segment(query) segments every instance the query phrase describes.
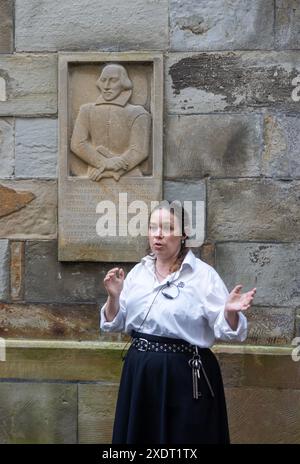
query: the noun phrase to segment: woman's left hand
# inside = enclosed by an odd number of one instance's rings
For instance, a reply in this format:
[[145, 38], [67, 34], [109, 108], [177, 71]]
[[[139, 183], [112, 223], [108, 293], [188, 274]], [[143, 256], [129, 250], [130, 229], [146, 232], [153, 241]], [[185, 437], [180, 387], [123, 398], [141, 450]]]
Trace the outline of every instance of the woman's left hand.
[[225, 307], [225, 311], [232, 312], [244, 311], [250, 308], [251, 305], [256, 292], [256, 287], [251, 290], [245, 293], [240, 293], [242, 288], [242, 285], [238, 285], [234, 287], [234, 288], [230, 293], [227, 300]]

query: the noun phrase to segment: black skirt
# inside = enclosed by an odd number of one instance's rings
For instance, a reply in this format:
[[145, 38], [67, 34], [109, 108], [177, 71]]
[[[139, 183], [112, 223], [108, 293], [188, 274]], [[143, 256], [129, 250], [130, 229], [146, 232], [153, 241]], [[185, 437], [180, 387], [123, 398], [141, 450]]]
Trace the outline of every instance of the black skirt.
[[[154, 352], [140, 351], [131, 345], [124, 362], [117, 401], [112, 441], [113, 444], [229, 444], [228, 422], [222, 377], [217, 359], [209, 348], [198, 348], [204, 368], [214, 393], [214, 398], [202, 373], [198, 385], [202, 396], [197, 399], [193, 398], [192, 370], [188, 362], [192, 357], [191, 353]], [[174, 343], [174, 338], [162, 337], [133, 331], [132, 336], [165, 343]]]

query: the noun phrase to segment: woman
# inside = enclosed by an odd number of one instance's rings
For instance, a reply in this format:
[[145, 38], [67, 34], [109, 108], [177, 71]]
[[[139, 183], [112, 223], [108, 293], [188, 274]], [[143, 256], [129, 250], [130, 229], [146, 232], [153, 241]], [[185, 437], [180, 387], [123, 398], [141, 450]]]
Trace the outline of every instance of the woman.
[[144, 257], [128, 274], [125, 280], [123, 268], [112, 268], [103, 279], [108, 295], [107, 301], [101, 309], [101, 329], [105, 331], [124, 331], [132, 335], [132, 342], [125, 359], [121, 378], [114, 425], [112, 443], [125, 444], [186, 444], [229, 443], [228, 423], [222, 378], [217, 360], [210, 348], [216, 339], [245, 341], [247, 331], [247, 322], [243, 312], [251, 306], [256, 289], [243, 294], [238, 284], [229, 295], [225, 285], [215, 270], [194, 255], [185, 245], [187, 235], [184, 229], [186, 215], [183, 208], [169, 208], [165, 203], [155, 208], [150, 215], [148, 236], [151, 253]]

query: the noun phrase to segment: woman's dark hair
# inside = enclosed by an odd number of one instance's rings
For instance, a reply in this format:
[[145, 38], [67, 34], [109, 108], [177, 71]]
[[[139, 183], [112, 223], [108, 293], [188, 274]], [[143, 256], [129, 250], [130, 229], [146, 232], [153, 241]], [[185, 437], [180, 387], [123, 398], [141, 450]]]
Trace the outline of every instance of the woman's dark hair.
[[[189, 219], [188, 213], [184, 208], [179, 201], [171, 201], [163, 200], [152, 209], [149, 216], [148, 221], [148, 228], [149, 226], [151, 217], [154, 212], [159, 209], [165, 209], [169, 211], [176, 219], [177, 217], [178, 222], [181, 227], [180, 231], [183, 237], [180, 248], [179, 252], [175, 261], [169, 270], [171, 273], [177, 271], [180, 267], [182, 263], [190, 248], [186, 244], [186, 239], [188, 239], [188, 235], [186, 231], [188, 230], [190, 224]], [[150, 244], [147, 249], [147, 253], [153, 256], [154, 254], [151, 249]]]

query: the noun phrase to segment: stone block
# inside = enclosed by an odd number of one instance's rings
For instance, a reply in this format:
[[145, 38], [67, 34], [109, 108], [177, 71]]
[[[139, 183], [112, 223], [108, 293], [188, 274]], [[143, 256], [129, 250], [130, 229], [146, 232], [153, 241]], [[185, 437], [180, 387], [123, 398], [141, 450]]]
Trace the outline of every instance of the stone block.
[[56, 238], [57, 214], [57, 185], [56, 181], [48, 180], [25, 180], [13, 181], [3, 180], [1, 183], [0, 193], [2, 198], [3, 204], [0, 203], [0, 238], [24, 239], [47, 238]]
[[112, 384], [104, 383], [94, 385], [79, 384], [78, 389], [78, 431], [79, 435], [78, 439], [80, 444], [103, 444], [111, 443], [112, 435], [112, 431], [115, 413], [115, 408], [119, 384], [115, 383]]
[[40, 55], [30, 54], [16, 54], [12, 55], [0, 55], [0, 76], [5, 80], [6, 93], [5, 91], [6, 101], [1, 101], [0, 110], [0, 116], [24, 116], [49, 115], [57, 113], [57, 58], [56, 54], [44, 54]]
[[235, 177], [256, 176], [260, 175], [260, 169], [262, 134], [262, 124], [261, 117], [256, 115], [173, 115], [168, 118], [166, 133], [166, 152], [164, 172], [167, 177], [202, 177], [206, 176], [221, 177]]
[[255, 305], [296, 307], [300, 302], [299, 282], [300, 278], [300, 265], [299, 258], [300, 244], [293, 244], [225, 243], [216, 245], [216, 268], [230, 291], [235, 285], [239, 284], [243, 285], [243, 291], [247, 291], [254, 287], [258, 288], [254, 300]]
[[299, 112], [299, 102], [292, 101], [292, 93], [295, 88], [292, 84], [293, 79], [300, 74], [300, 56], [298, 51], [238, 51], [232, 52], [170, 53], [166, 60], [166, 105], [168, 114], [192, 114], [199, 113], [259, 111], [264, 108]]
[[256, 306], [251, 308], [246, 314], [248, 321], [248, 335], [246, 343], [250, 343], [262, 345], [279, 345], [290, 344], [294, 336], [295, 314], [295, 309], [287, 307], [283, 308]]
[[14, 170], [14, 118], [6, 118], [8, 119], [0, 118], [0, 158], [1, 162], [0, 167], [0, 178], [4, 178], [13, 176]]
[[16, 137], [15, 160], [15, 176], [18, 178], [56, 178], [58, 144], [57, 137], [57, 120], [48, 118], [25, 118], [16, 120]]
[[299, 49], [300, 45], [300, 34], [299, 30], [300, 12], [300, 6], [298, 0], [276, 0], [276, 6], [275, 39], [275, 45], [277, 49]]
[[300, 232], [300, 182], [296, 180], [290, 181], [266, 179], [240, 179], [236, 180], [222, 179], [210, 179], [208, 183], [208, 235], [207, 239], [221, 241], [235, 240], [240, 241], [298, 241]]
[[0, 337], [17, 339], [40, 339], [45, 340], [49, 339], [64, 340], [96, 340], [100, 338], [99, 321], [99, 313], [97, 305], [59, 305], [51, 304], [47, 305], [39, 304], [0, 304]]
[[0, 53], [13, 53], [13, 38], [14, 34], [13, 27], [13, 20], [14, 22], [13, 15], [14, 15], [13, 8], [13, 2], [10, 0], [0, 0]]
[[0, 240], [0, 299], [3, 300], [7, 300], [9, 297], [9, 259], [10, 261], [9, 254], [9, 241], [7, 240]]
[[264, 148], [262, 160], [262, 172], [263, 176], [274, 177], [300, 178], [300, 159], [299, 155], [300, 135], [300, 119], [298, 115], [267, 114], [265, 118], [264, 133]]
[[228, 410], [231, 439], [232, 443], [241, 444], [296, 444], [300, 442], [299, 422], [300, 420], [300, 390], [263, 389], [255, 388], [230, 388], [226, 389], [227, 408]]
[[[6, 339], [6, 362], [0, 362], [0, 377], [2, 382], [5, 379], [21, 379], [42, 381], [41, 379], [52, 381], [79, 381], [88, 382], [95, 381], [112, 382], [119, 383], [121, 371], [123, 364], [121, 357], [121, 350], [124, 345], [117, 342], [114, 336], [115, 340], [97, 342], [91, 341], [53, 340], [10, 339]], [[110, 334], [115, 336], [120, 334]]]
[[229, 3], [225, 0], [170, 0], [170, 41], [171, 49], [181, 51], [196, 50], [223, 50], [246, 49], [268, 49], [273, 47], [274, 5], [273, 0], [234, 0]]
[[72, 444], [76, 443], [77, 422], [77, 386], [57, 383], [51, 383], [0, 382], [0, 389], [1, 400], [0, 409], [1, 420], [0, 427], [0, 443], [5, 444]]
[[[70, 262], [64, 263], [58, 261], [57, 256], [57, 241], [29, 241], [26, 243], [25, 256], [25, 300], [28, 302], [51, 303], [82, 303], [87, 302], [94, 303], [102, 297], [106, 297], [107, 293], [103, 285], [103, 280], [107, 271], [117, 265], [116, 263], [101, 264], [99, 263]], [[122, 265], [126, 273], [131, 266]]]
[[17, 51], [45, 50], [49, 51], [64, 50], [133, 50], [142, 49], [161, 50], [168, 47], [168, 0], [130, 0], [123, 2], [116, 0], [107, 1], [101, 0], [92, 0], [84, 3], [80, 0], [67, 0], [63, 2], [59, 0], [16, 0], [16, 47]]

